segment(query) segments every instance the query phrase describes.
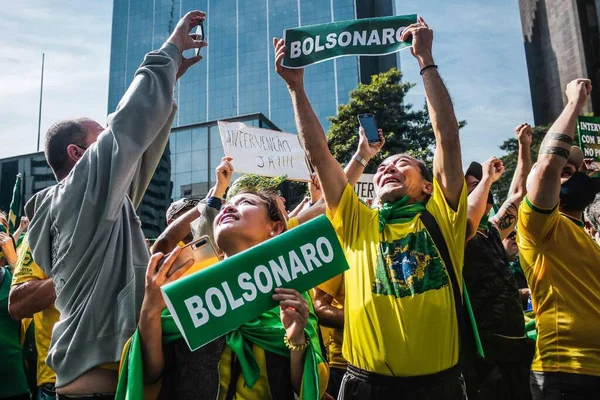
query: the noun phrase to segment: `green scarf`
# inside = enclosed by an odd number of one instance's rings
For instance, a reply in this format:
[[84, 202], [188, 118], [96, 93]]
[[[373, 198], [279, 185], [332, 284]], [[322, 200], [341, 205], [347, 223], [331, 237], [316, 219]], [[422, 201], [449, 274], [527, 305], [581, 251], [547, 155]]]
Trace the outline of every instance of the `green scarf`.
[[[226, 335], [226, 343], [239, 359], [243, 376], [247, 385], [252, 388], [260, 376], [260, 369], [252, 351], [252, 344], [256, 344], [265, 350], [283, 356], [289, 357], [290, 353], [283, 341], [285, 330], [281, 323], [278, 306]], [[115, 400], [136, 399], [144, 399], [142, 348], [139, 330], [136, 330], [124, 350]], [[312, 302], [308, 295], [304, 294], [309, 304], [311, 311], [305, 331], [309, 340], [309, 345], [306, 350], [302, 383], [302, 400], [309, 400], [318, 399], [320, 394], [319, 377], [317, 366], [324, 361], [320, 348], [317, 330], [317, 322], [312, 306]], [[163, 343], [167, 344], [182, 337], [169, 311], [164, 309], [161, 319], [162, 323]]]
[[408, 204], [409, 200], [409, 196], [405, 196], [394, 203], [384, 203], [383, 205], [379, 210], [379, 231], [382, 232], [387, 224], [394, 223], [402, 223], [411, 221], [415, 216], [424, 212], [425, 210], [425, 202], [420, 202]]

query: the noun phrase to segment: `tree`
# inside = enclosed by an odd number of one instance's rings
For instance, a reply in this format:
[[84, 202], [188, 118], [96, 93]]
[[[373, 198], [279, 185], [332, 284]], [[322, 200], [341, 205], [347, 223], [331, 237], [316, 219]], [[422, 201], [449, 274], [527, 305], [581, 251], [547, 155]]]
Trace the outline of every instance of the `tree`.
[[[516, 168], [518, 157], [518, 144], [516, 136], [505, 141], [499, 148], [507, 153], [507, 154], [501, 158], [505, 168], [505, 171], [501, 178], [493, 185], [492, 192], [497, 204], [500, 205], [506, 200], [512, 179]], [[531, 148], [533, 162], [535, 163], [541, 143], [549, 128], [549, 126], [533, 127], [532, 143]]]
[[[415, 110], [412, 104], [405, 103], [404, 99], [409, 90], [416, 85], [401, 81], [402, 73], [395, 67], [386, 72], [373, 75], [369, 84], [362, 84], [350, 93], [350, 100], [348, 104], [340, 105], [336, 116], [328, 118], [332, 124], [327, 135], [330, 149], [335, 158], [342, 164], [347, 164], [358, 147], [358, 130], [359, 126], [357, 115], [367, 113], [373, 114], [378, 127], [383, 130], [386, 140], [384, 148], [367, 167], [365, 172], [373, 173], [382, 160], [393, 154], [408, 153], [424, 161], [430, 166], [433, 158], [432, 148], [435, 143], [435, 139], [426, 106], [419, 110]], [[466, 123], [461, 122], [461, 128]]]

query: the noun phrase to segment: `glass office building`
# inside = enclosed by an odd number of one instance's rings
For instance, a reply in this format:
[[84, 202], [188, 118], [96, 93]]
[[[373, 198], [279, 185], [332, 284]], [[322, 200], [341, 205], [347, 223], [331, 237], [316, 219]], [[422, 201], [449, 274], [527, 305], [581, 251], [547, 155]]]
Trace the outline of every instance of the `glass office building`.
[[[172, 189], [171, 198], [178, 199], [195, 184], [210, 183], [223, 152], [218, 132], [214, 126], [215, 121], [239, 116], [262, 115], [250, 118], [253, 124], [273, 125], [284, 131], [294, 133], [295, 129], [291, 102], [284, 84], [274, 70], [273, 37], [281, 37], [286, 28], [376, 16], [394, 15], [393, 0], [114, 0], [108, 111], [114, 110], [146, 53], [162, 44], [168, 37], [183, 14], [194, 9], [204, 10], [207, 14], [204, 30], [209, 47], [202, 49], [203, 60], [189, 70], [177, 84], [175, 98], [179, 106], [170, 142], [170, 156]], [[329, 125], [327, 118], [336, 114], [337, 106], [348, 102], [349, 92], [361, 82], [368, 82], [371, 75], [398, 65], [397, 55], [378, 57], [345, 57], [311, 66], [305, 70], [305, 82], [308, 94], [318, 116], [326, 129]], [[184, 55], [189, 57], [194, 54], [190, 51]]]

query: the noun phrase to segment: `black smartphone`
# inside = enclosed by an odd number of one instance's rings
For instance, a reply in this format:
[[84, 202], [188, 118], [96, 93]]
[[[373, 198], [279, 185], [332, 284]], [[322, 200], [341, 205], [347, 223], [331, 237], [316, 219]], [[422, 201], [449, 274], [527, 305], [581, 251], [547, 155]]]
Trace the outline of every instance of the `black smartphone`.
[[369, 143], [379, 143], [381, 140], [379, 136], [378, 129], [372, 114], [359, 114], [358, 117], [359, 122], [363, 129], [367, 138]]
[[[203, 22], [202, 20], [196, 28], [195, 32], [191, 34], [194, 40], [205, 40], [205, 35], [203, 27]], [[195, 54], [197, 57], [200, 53], [201, 49], [197, 48], [196, 50], [195, 48]]]

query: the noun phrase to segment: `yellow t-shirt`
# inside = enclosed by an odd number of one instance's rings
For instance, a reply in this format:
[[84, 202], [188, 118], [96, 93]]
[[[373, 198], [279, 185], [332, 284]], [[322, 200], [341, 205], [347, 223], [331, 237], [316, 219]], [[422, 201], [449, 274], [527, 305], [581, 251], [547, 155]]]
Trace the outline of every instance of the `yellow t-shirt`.
[[[343, 335], [343, 329], [338, 329], [321, 326], [322, 335], [324, 342], [328, 350], [329, 365], [334, 368], [347, 369], [347, 362], [342, 355]], [[345, 297], [344, 275], [341, 274], [319, 285], [318, 288], [334, 298], [332, 305], [334, 307], [343, 308]]]
[[[233, 399], [240, 400], [266, 400], [271, 399], [270, 389], [267, 374], [266, 357], [264, 349], [254, 344], [252, 350], [260, 369], [260, 375], [253, 388], [246, 386], [242, 373], [238, 379], [236, 394]], [[229, 347], [225, 346], [220, 359], [219, 365], [220, 383], [219, 400], [225, 400], [231, 379], [231, 358], [233, 353]]]
[[536, 371], [586, 374], [600, 376], [600, 248], [580, 225], [558, 211], [557, 207], [547, 210], [538, 208], [527, 198], [522, 203], [519, 210], [517, 242], [519, 246], [521, 265], [530, 287], [538, 332], [536, 355], [532, 364], [532, 370]]
[[[349, 184], [343, 194], [335, 215], [328, 214], [339, 237], [350, 267], [345, 273], [346, 288], [343, 354], [348, 363], [368, 371], [390, 376], [415, 376], [436, 373], [450, 368], [458, 362], [459, 348], [458, 327], [450, 280], [444, 263], [418, 216], [406, 223], [386, 225], [383, 233], [379, 232], [379, 211], [361, 203]], [[454, 211], [447, 203], [438, 182], [434, 180], [432, 195], [426, 207], [436, 220], [446, 241], [459, 282], [461, 282], [467, 219], [467, 186], [463, 184], [458, 210]], [[385, 249], [385, 265], [379, 265], [380, 241]]]
[[[53, 305], [48, 308], [33, 315], [33, 319], [35, 326], [35, 340], [38, 357], [37, 368], [37, 386], [47, 383], [55, 383], [56, 379], [55, 373], [45, 362], [50, 345], [52, 331], [54, 326], [58, 321], [61, 315]], [[28, 236], [26, 235], [19, 249], [19, 256], [15, 268], [12, 285], [17, 285], [34, 280], [44, 280], [49, 278], [44, 272], [33, 260], [28, 242]]]

